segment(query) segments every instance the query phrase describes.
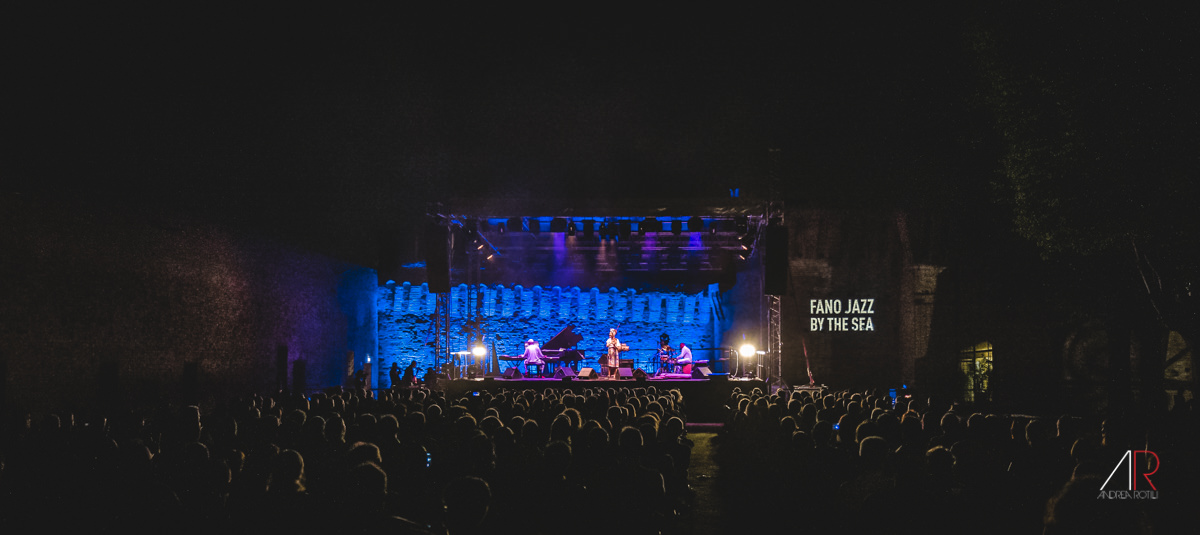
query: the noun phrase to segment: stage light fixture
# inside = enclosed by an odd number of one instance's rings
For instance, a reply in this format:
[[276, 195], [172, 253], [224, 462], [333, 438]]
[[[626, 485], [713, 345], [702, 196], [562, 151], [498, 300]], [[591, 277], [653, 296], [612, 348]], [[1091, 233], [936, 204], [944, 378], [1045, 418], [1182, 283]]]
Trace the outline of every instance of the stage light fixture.
[[472, 350], [472, 354], [476, 357], [482, 357], [486, 355], [486, 348], [481, 345], [476, 345]]
[[743, 357], [748, 357], [756, 355], [756, 349], [753, 345], [749, 344], [745, 344], [740, 347], [739, 351], [739, 355]]

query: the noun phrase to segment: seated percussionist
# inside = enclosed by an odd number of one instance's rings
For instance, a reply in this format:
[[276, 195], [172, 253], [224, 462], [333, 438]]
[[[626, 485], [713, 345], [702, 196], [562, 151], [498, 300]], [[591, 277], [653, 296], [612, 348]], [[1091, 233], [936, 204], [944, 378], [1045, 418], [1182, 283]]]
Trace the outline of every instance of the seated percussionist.
[[544, 363], [544, 356], [538, 343], [535, 340], [531, 339], [525, 343], [525, 350], [523, 356], [527, 372], [530, 366], [535, 366], [538, 371], [538, 376], [542, 375]]
[[680, 354], [675, 360], [675, 373], [690, 373], [692, 368], [692, 354], [690, 348], [684, 343], [680, 343]]
[[670, 343], [663, 343], [658, 352], [659, 365], [657, 374], [667, 373], [671, 371], [674, 363], [672, 356], [673, 350], [669, 344]]

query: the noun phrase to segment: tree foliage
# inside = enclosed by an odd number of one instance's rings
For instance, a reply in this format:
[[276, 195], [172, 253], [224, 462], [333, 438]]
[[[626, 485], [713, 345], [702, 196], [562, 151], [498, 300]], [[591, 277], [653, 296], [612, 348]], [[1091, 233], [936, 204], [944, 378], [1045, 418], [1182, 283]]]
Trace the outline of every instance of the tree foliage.
[[979, 79], [978, 103], [990, 113], [1000, 154], [993, 185], [996, 196], [1011, 212], [1014, 232], [1036, 244], [1045, 258], [1074, 259], [1081, 266], [1133, 274], [1126, 279], [1148, 297], [1161, 322], [1195, 341], [1199, 323], [1195, 284], [1200, 269], [1200, 228], [1195, 224], [1200, 172], [1197, 104], [1196, 42], [1192, 11], [1153, 12], [1129, 5], [1061, 7], [1016, 2], [984, 14], [969, 40]]

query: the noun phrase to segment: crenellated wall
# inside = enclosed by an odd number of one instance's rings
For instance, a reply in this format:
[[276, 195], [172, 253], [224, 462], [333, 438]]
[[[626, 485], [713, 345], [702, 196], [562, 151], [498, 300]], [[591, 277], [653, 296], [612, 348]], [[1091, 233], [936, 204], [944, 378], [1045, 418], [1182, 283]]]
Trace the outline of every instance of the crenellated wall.
[[[603, 353], [609, 327], [620, 326], [618, 337], [632, 348], [628, 355], [649, 372], [661, 333], [667, 333], [676, 348], [681, 341], [698, 348], [714, 346], [712, 303], [714, 297], [709, 290], [693, 294], [674, 292], [639, 293], [633, 289], [558, 287], [496, 285], [482, 287], [480, 311], [485, 331], [484, 342], [490, 352], [493, 346], [499, 354], [516, 355], [522, 353], [524, 340], [534, 339], [544, 343], [568, 325], [576, 325], [574, 332], [584, 337], [578, 346], [591, 360]], [[378, 291], [380, 374], [394, 363], [405, 366], [415, 358], [421, 370], [435, 364], [432, 346], [426, 345], [434, 340], [433, 317], [436, 310], [436, 294], [429, 293], [427, 284], [404, 283], [381, 286]], [[450, 351], [470, 350], [471, 336], [462, 329], [468, 319], [470, 288], [463, 284], [450, 289]]]

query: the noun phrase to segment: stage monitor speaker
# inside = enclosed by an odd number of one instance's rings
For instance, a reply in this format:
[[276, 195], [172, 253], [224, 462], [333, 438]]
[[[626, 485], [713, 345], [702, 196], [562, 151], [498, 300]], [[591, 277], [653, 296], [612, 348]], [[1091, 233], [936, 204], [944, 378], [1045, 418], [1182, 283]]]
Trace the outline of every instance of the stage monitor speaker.
[[503, 377], [507, 379], [521, 379], [522, 375], [520, 371], [517, 367], [513, 367], [508, 369], [504, 372]]
[[570, 379], [576, 377], [576, 375], [573, 370], [568, 367], [564, 366], [557, 369], [554, 374], [554, 378], [559, 379]]
[[424, 241], [425, 260], [429, 293], [447, 293], [451, 292], [450, 283], [450, 266], [448, 241], [449, 237], [446, 226], [439, 224], [431, 223], [425, 228]]
[[702, 366], [698, 366], [693, 369], [692, 376], [694, 378], [707, 378], [711, 375], [711, 371], [708, 367]]
[[633, 379], [633, 373], [631, 369], [627, 368], [619, 368], [619, 374], [618, 379], [623, 380]]
[[786, 294], [789, 262], [788, 257], [788, 243], [789, 239], [787, 227], [781, 224], [769, 224], [765, 231], [764, 274], [764, 294], [777, 296]]
[[647, 373], [639, 368], [634, 370], [632, 374], [634, 379], [639, 381], [643, 381], [647, 380]]
[[581, 379], [586, 380], [596, 379], [598, 376], [594, 369], [589, 367], [583, 367], [577, 376]]

